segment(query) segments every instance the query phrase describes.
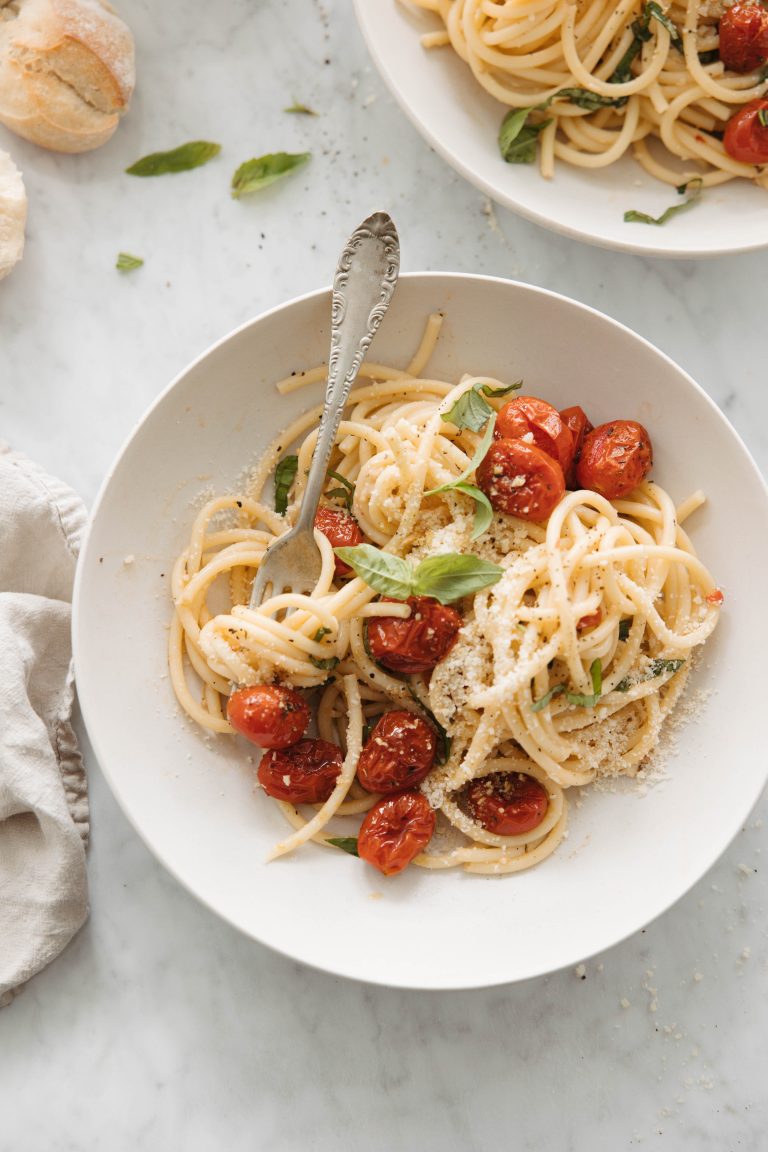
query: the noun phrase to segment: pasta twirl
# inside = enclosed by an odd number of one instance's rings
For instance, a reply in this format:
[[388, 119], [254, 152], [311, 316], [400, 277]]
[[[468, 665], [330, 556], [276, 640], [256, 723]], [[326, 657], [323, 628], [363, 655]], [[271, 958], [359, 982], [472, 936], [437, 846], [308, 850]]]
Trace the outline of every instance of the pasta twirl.
[[[476, 873], [512, 873], [534, 865], [554, 851], [567, 829], [567, 790], [606, 775], [634, 775], [642, 768], [684, 686], [693, 654], [715, 628], [721, 596], [681, 524], [704, 500], [698, 492], [678, 507], [659, 485], [646, 480], [624, 498], [611, 501], [591, 490], [568, 491], [544, 524], [497, 513], [478, 535], [472, 493], [449, 485], [469, 472], [484, 434], [445, 418], [471, 390], [486, 397], [489, 414], [500, 408], [500, 382], [468, 376], [455, 385], [423, 375], [442, 322], [435, 315], [411, 364], [403, 370], [370, 363], [362, 368], [363, 382], [353, 391], [338, 434], [327, 490], [336, 502], [346, 498], [363, 533], [385, 556], [404, 558], [415, 572], [428, 559], [449, 554], [471, 555], [499, 570], [494, 583], [458, 600], [462, 624], [454, 644], [429, 674], [400, 675], [373, 661], [366, 633], [371, 619], [411, 617], [408, 602], [383, 599], [359, 575], [339, 579], [330, 541], [316, 530], [323, 570], [311, 595], [282, 594], [249, 609], [250, 584], [270, 542], [288, 529], [296, 516], [315, 439], [319, 407], [297, 420], [266, 453], [245, 491], [210, 501], [195, 517], [189, 542], [173, 570], [174, 617], [170, 637], [171, 678], [180, 705], [198, 724], [216, 733], [232, 733], [225, 706], [232, 686], [278, 683], [315, 693], [317, 735], [342, 748], [343, 764], [331, 793], [314, 808], [277, 801], [293, 831], [274, 851], [281, 855], [310, 840], [329, 846], [345, 822], [359, 821], [380, 799], [362, 788], [355, 771], [371, 725], [393, 707], [420, 716], [447, 734], [442, 757], [419, 786], [440, 819], [436, 835], [414, 863], [430, 870], [459, 866]], [[545, 809], [533, 829], [502, 835], [481, 822], [468, 799], [467, 787], [486, 778], [530, 778], [541, 786]], [[298, 463], [286, 515], [275, 514], [266, 493], [279, 456], [295, 443]], [[324, 378], [321, 368], [277, 385], [283, 393]]]

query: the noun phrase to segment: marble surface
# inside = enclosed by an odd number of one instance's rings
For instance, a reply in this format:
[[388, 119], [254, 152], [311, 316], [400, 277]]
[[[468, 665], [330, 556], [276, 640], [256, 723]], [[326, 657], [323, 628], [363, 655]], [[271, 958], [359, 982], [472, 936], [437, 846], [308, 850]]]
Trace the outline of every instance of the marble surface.
[[[116, 808], [83, 734], [92, 798], [91, 920], [62, 957], [0, 1014], [0, 1152], [251, 1149], [440, 1149], [445, 1152], [506, 1148], [586, 1152], [596, 1147], [756, 1151], [765, 1148], [768, 969], [765, 797], [725, 856], [683, 901], [645, 931], [584, 966], [521, 985], [467, 994], [409, 994], [340, 981], [284, 960], [221, 924], [161, 869]], [[129, 118], [101, 152], [77, 158], [49, 155], [1, 131], [0, 142], [24, 171], [31, 204], [25, 262], [0, 287], [0, 435], [75, 486], [90, 502], [133, 424], [171, 378], [211, 342], [259, 311], [328, 282], [340, 243], [359, 219], [380, 205], [394, 213], [403, 239], [404, 267], [484, 272], [545, 286], [585, 301], [636, 329], [684, 366], [725, 410], [764, 470], [768, 465], [764, 253], [693, 264], [645, 260], [579, 246], [494, 208], [432, 154], [399, 112], [371, 68], [346, 0], [121, 1], [138, 43], [139, 88]], [[122, 174], [127, 164], [148, 151], [203, 137], [222, 142], [222, 157], [195, 173], [142, 183]], [[246, 203], [229, 199], [231, 170], [246, 157], [277, 149], [314, 153], [301, 173]], [[145, 257], [142, 270], [122, 277], [113, 267], [119, 249]], [[316, 119], [282, 113], [295, 98], [319, 110]]]

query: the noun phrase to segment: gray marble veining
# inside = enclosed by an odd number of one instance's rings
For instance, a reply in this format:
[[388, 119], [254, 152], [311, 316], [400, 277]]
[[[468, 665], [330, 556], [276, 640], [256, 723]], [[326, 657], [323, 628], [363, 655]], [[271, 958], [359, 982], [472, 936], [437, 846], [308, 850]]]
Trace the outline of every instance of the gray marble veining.
[[[91, 919], [61, 959], [0, 1015], [0, 1152], [141, 1152], [170, 1147], [192, 1152], [392, 1150], [584, 1152], [654, 1147], [693, 1152], [760, 1152], [765, 1148], [768, 972], [765, 798], [726, 855], [684, 900], [647, 930], [586, 964], [584, 979], [571, 970], [513, 987], [462, 994], [415, 994], [361, 986], [300, 967], [243, 938], [202, 908], [159, 867], [117, 809], [86, 743], [92, 790]], [[686, 368], [726, 411], [764, 470], [768, 465], [768, 398], [766, 394], [765, 253], [695, 263], [667, 262], [602, 252], [544, 231], [490, 204], [430, 151], [399, 112], [369, 64], [346, 0], [121, 1], [120, 7], [138, 37], [139, 88], [131, 115], [108, 146], [91, 156], [58, 158], [3, 133], [0, 141], [24, 171], [31, 204], [25, 262], [0, 288], [0, 434], [93, 499], [115, 453], [147, 406], [187, 363], [225, 332], [267, 307], [329, 282], [340, 245], [354, 224], [379, 206], [393, 213], [403, 240], [403, 267], [485, 272], [542, 285], [592, 304], [646, 336]], [[278, 149], [313, 152], [312, 162], [290, 179], [245, 203], [228, 196], [230, 173], [247, 157]], [[219, 140], [222, 156], [196, 173], [139, 182], [122, 173], [137, 156], [193, 138]], [[142, 270], [122, 277], [113, 267], [120, 249], [145, 257]], [[317, 118], [285, 115], [294, 99], [318, 109]]]

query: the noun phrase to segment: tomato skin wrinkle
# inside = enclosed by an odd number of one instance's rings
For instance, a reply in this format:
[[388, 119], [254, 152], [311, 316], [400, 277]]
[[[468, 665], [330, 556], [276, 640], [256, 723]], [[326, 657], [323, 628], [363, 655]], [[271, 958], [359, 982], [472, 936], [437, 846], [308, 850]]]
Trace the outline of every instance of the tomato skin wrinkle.
[[579, 487], [597, 492], [608, 499], [617, 499], [629, 494], [641, 483], [651, 469], [653, 461], [652, 444], [647, 430], [636, 421], [616, 420], [598, 426], [585, 437], [580, 459], [576, 467], [576, 479]]
[[565, 473], [567, 486], [572, 490], [575, 485], [575, 467], [580, 457], [583, 443], [585, 436], [593, 430], [593, 426], [581, 406], [573, 406], [560, 411], [560, 416], [570, 431], [573, 439], [573, 451], [570, 461], [565, 469]]
[[[391, 671], [407, 674], [431, 671], [448, 653], [454, 645], [463, 622], [461, 615], [455, 608], [441, 604], [431, 597], [411, 596], [407, 601], [412, 613], [405, 619], [394, 617], [370, 617], [367, 626], [367, 638], [370, 654], [377, 663]], [[399, 602], [383, 597], [382, 602]]]
[[733, 159], [746, 164], [761, 165], [768, 164], [768, 128], [761, 125], [759, 119], [759, 111], [768, 109], [768, 99], [760, 98], [749, 102], [733, 115], [727, 124], [723, 140], [724, 149]]
[[488, 831], [501, 836], [519, 835], [533, 830], [543, 821], [550, 803], [546, 789], [534, 777], [521, 773], [496, 772], [486, 775], [471, 782], [467, 789], [467, 802], [471, 816]]
[[324, 803], [333, 792], [343, 764], [342, 751], [336, 744], [320, 739], [310, 738], [301, 740], [287, 749], [269, 749], [262, 757], [257, 773], [258, 780], [266, 793], [271, 797], [294, 804]]
[[403, 710], [393, 710], [382, 715], [374, 727], [362, 751], [357, 768], [357, 776], [363, 787], [370, 792], [386, 794], [417, 785], [428, 775], [435, 762], [437, 746], [437, 734], [425, 720], [414, 713]]
[[227, 718], [234, 729], [250, 741], [265, 749], [288, 747], [298, 742], [305, 733], [310, 721], [310, 709], [302, 697], [294, 689], [277, 685], [256, 685], [238, 689], [230, 696], [227, 705]]
[[563, 471], [567, 470], [573, 455], [573, 435], [560, 414], [552, 405], [535, 397], [523, 396], [514, 398], [499, 409], [494, 430], [494, 439], [523, 439], [527, 437], [543, 451], [559, 463]]
[[[364, 536], [355, 518], [350, 514], [342, 510], [328, 507], [320, 507], [315, 514], [314, 527], [326, 537], [334, 548], [341, 547], [355, 547], [363, 542]], [[343, 578], [349, 576], [352, 572], [352, 568], [337, 556], [335, 560], [335, 574], [337, 578]]]
[[488, 498], [494, 510], [528, 521], [541, 522], [547, 519], [564, 495], [565, 487], [563, 472], [558, 462], [536, 445], [517, 439], [500, 439], [492, 444], [476, 472], [478, 485]]
[[433, 835], [436, 823], [436, 815], [425, 796], [420, 791], [406, 790], [384, 797], [368, 811], [361, 825], [358, 840], [358, 853], [361, 858], [387, 876], [395, 875], [408, 866], [414, 858], [424, 850]]
[[719, 47], [720, 59], [727, 69], [743, 74], [759, 69], [768, 60], [768, 11], [759, 4], [753, 3], [743, 3], [739, 0], [730, 7], [726, 9], [720, 21], [719, 30]]

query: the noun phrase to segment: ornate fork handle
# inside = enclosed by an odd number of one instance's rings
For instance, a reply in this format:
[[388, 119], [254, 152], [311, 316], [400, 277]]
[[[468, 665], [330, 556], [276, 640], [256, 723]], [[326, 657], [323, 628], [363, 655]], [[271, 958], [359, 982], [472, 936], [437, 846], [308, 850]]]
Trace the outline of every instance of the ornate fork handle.
[[389, 305], [398, 278], [400, 254], [398, 234], [391, 218], [385, 212], [377, 212], [366, 219], [351, 235], [340, 256], [333, 284], [331, 339], [326, 397], [306, 487], [295, 529], [311, 529], [326, 477], [328, 464], [338, 428], [351, 387], [367, 350]]

